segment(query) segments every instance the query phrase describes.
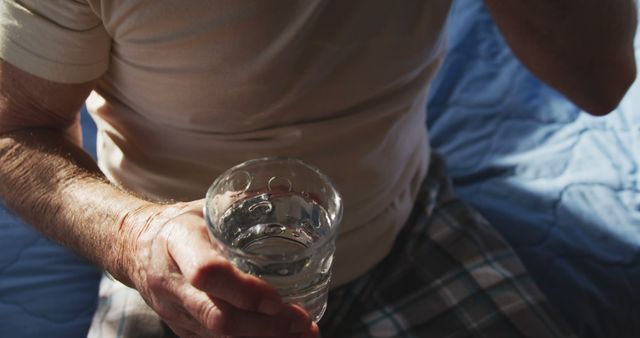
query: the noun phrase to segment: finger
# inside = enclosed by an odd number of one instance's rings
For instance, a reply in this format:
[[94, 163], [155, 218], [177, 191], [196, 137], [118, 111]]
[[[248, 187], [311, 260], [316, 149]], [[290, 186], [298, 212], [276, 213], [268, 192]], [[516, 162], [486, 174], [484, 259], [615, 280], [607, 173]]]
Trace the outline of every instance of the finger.
[[303, 309], [295, 305], [284, 305], [282, 310], [276, 316], [270, 316], [251, 311], [241, 310], [223, 300], [212, 298], [206, 293], [187, 283], [184, 277], [166, 278], [162, 294], [166, 293], [167, 297], [161, 297], [162, 301], [156, 302], [156, 310], [165, 321], [171, 325], [172, 329], [180, 331], [180, 334], [186, 334], [190, 332], [190, 336], [208, 337], [214, 334], [221, 335], [248, 336], [252, 335], [281, 337], [298, 336], [302, 333], [313, 332], [311, 318]]
[[182, 295], [184, 287], [186, 283], [183, 278], [179, 278], [183, 281], [179, 282], [172, 278], [172, 281], [167, 283], [167, 289], [163, 289], [153, 297], [153, 309], [158, 314], [165, 324], [170, 327], [172, 331], [180, 337], [193, 337], [210, 336], [210, 334], [199, 321], [194, 318], [188, 310], [184, 307], [183, 303], [184, 295]]
[[[199, 322], [194, 316], [188, 321], [183, 321], [179, 323], [175, 323], [170, 327], [181, 337], [210, 337], [212, 334], [218, 336], [249, 337], [267, 337], [292, 338], [307, 337], [311, 338], [319, 336], [319, 330], [316, 323], [312, 322], [302, 309], [286, 309], [276, 317], [258, 314], [254, 312], [239, 311], [235, 308], [227, 304], [227, 308], [219, 302], [214, 302], [221, 314], [207, 316], [207, 318], [200, 318]], [[194, 315], [205, 312], [201, 310], [194, 310]]]
[[264, 281], [256, 277], [244, 273], [236, 268], [214, 248], [209, 239], [205, 223], [201, 216], [196, 212], [188, 212], [176, 218], [174, 228], [171, 232], [172, 239], [167, 242], [169, 253], [182, 273], [191, 285], [242, 310], [253, 311], [271, 315], [278, 313], [282, 307], [282, 301], [277, 291]]
[[[185, 319], [169, 322], [165, 321], [168, 327], [178, 336], [182, 338], [193, 337], [210, 337], [214, 335], [217, 337], [227, 336], [240, 337], [274, 337], [285, 338], [316, 337], [318, 330], [314, 323], [307, 321], [298, 314], [292, 314], [284, 315], [277, 319], [270, 319], [269, 322], [270, 327], [262, 325], [250, 315], [245, 316], [242, 312], [226, 317], [233, 322], [229, 324], [222, 322], [215, 325], [201, 323], [190, 315]], [[287, 320], [303, 320], [298, 326], [304, 329], [299, 329], [291, 328], [295, 325]], [[225, 320], [219, 318], [212, 318], [211, 321]], [[274, 323], [275, 320], [281, 320], [279, 324]]]
[[238, 336], [270, 336], [281, 337], [293, 334], [299, 334], [309, 332], [313, 329], [311, 320], [304, 310], [296, 306], [285, 305], [282, 311], [274, 316], [265, 315], [257, 312], [241, 310], [223, 300], [210, 298], [203, 292], [192, 287], [190, 291], [185, 292], [184, 308], [212, 334]]

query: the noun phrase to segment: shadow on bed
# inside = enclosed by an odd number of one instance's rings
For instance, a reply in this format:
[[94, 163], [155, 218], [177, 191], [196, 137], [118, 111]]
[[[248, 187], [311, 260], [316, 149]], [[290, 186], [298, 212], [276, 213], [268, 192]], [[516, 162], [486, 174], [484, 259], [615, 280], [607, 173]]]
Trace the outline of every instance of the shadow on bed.
[[[430, 136], [433, 146], [447, 158], [447, 165], [459, 195], [480, 210], [514, 247], [540, 287], [581, 337], [638, 337], [640, 332], [640, 212], [640, 83], [636, 82], [617, 110], [604, 118], [595, 118], [582, 112], [556, 92], [542, 84], [518, 63], [504, 43], [480, 1], [456, 1], [451, 20], [450, 53], [433, 87], [428, 107]], [[640, 37], [635, 45], [640, 57]]]

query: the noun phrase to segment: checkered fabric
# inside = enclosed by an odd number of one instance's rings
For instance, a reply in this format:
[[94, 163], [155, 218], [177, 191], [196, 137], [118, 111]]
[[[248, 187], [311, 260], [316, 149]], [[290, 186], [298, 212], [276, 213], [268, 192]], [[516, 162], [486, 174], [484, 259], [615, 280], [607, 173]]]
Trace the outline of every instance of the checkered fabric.
[[424, 181], [419, 198], [409, 220], [400, 234], [391, 253], [370, 272], [347, 285], [334, 290], [330, 293], [327, 311], [319, 323], [323, 338], [390, 337], [534, 337], [539, 338], [562, 337], [575, 337], [564, 321], [540, 292], [513, 250], [479, 214], [454, 196], [441, 159], [433, 156], [428, 178]]
[[[481, 216], [454, 196], [441, 159], [433, 155], [428, 177], [423, 184], [411, 217], [401, 232], [391, 253], [370, 272], [356, 280], [331, 292], [326, 313], [319, 323], [323, 338], [398, 337], [433, 337], [438, 338], [485, 337], [489, 338], [518, 337], [552, 338], [574, 336], [560, 316], [551, 307], [538, 289], [512, 249]], [[136, 291], [110, 279], [103, 278], [100, 293], [100, 301], [88, 338], [112, 338], [175, 337], [146, 304]]]

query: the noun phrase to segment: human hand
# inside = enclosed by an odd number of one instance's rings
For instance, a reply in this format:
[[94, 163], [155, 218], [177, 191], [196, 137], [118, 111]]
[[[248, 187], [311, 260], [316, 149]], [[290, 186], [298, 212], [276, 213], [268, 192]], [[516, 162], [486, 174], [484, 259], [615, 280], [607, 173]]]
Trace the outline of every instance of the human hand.
[[121, 257], [131, 283], [140, 293], [147, 303], [179, 337], [255, 337], [316, 337], [319, 330], [308, 314], [300, 307], [283, 303], [276, 290], [259, 278], [241, 272], [226, 259], [210, 240], [202, 212], [203, 200], [164, 206], [152, 204], [127, 214], [121, 222], [121, 226], [131, 226], [128, 243]]

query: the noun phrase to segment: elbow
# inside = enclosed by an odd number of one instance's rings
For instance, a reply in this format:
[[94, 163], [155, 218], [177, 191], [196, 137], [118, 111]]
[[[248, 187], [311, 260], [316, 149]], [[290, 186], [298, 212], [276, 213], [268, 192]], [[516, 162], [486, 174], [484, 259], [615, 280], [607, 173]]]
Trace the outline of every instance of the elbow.
[[601, 80], [588, 90], [583, 97], [583, 100], [576, 100], [576, 104], [588, 114], [596, 116], [603, 116], [608, 114], [616, 109], [636, 79], [637, 73], [635, 62], [631, 62], [625, 66], [618, 66], [615, 71], [610, 70], [600, 78]]

